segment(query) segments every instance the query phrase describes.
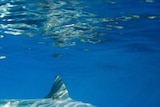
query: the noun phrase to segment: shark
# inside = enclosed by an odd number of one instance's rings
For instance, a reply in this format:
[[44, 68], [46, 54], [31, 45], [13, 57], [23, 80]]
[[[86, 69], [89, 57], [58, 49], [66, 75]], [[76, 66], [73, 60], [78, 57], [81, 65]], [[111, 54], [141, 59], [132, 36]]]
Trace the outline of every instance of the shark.
[[0, 107], [96, 107], [96, 106], [91, 104], [82, 102], [83, 101], [78, 101], [74, 100], [70, 97], [67, 89], [64, 83], [59, 75], [57, 75], [54, 80], [53, 84], [50, 91], [47, 96], [42, 99], [10, 99], [0, 100]]

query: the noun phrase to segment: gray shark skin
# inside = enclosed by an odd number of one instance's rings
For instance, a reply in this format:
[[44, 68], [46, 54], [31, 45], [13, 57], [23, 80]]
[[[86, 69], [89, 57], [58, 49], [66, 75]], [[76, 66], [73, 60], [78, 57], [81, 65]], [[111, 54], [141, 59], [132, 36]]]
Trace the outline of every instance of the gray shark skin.
[[68, 92], [68, 90], [67, 90], [65, 85], [60, 77], [61, 76], [56, 76], [55, 80], [54, 81], [53, 85], [48, 95], [43, 99], [30, 99], [18, 100], [14, 99], [8, 100], [0, 100], [0, 107], [96, 107], [88, 103], [84, 103], [80, 101], [76, 101], [70, 98]]

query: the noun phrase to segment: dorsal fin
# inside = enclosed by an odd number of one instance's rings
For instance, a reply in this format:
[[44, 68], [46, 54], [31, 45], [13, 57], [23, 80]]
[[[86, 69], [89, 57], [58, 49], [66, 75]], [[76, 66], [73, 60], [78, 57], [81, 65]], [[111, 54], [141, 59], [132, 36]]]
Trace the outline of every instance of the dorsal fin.
[[59, 77], [61, 76], [56, 76], [52, 87], [49, 93], [45, 98], [60, 99], [65, 99], [69, 98], [68, 90], [67, 90], [65, 85], [61, 78]]

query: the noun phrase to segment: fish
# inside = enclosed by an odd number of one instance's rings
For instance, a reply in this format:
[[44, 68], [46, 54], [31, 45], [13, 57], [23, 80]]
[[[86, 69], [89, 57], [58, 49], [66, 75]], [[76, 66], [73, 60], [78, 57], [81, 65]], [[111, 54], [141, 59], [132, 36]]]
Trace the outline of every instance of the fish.
[[42, 99], [10, 99], [0, 100], [0, 107], [95, 107], [97, 106], [87, 103], [85, 103], [81, 101], [77, 101], [72, 99], [69, 95], [69, 93], [64, 83], [59, 75], [57, 75], [54, 80], [53, 84], [50, 91], [47, 96]]

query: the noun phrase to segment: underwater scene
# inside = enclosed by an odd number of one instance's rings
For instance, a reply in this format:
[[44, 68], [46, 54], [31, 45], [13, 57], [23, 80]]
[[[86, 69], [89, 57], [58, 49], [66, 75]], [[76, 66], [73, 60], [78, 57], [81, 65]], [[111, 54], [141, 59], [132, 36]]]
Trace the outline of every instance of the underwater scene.
[[[28, 99], [34, 99], [32, 102], [42, 99], [38, 101], [39, 104], [44, 103], [47, 105], [41, 107], [126, 107], [160, 107], [160, 0], [0, 0], [0, 107], [39, 107], [42, 105], [28, 106], [11, 105], [12, 101], [15, 104], [15, 99], [27, 99], [20, 102], [23, 104], [28, 104]], [[48, 99], [46, 103], [45, 97], [49, 94], [51, 88], [57, 91], [51, 90], [49, 98], [55, 99], [52, 94], [59, 92], [65, 96], [67, 92], [67, 99], [57, 102], [54, 104]], [[58, 74], [62, 78], [57, 82], [54, 80]], [[74, 103], [67, 103], [72, 101], [74, 99]], [[86, 104], [78, 105], [83, 102]], [[53, 85], [54, 83], [58, 85]], [[13, 99], [9, 102], [7, 101]]]

